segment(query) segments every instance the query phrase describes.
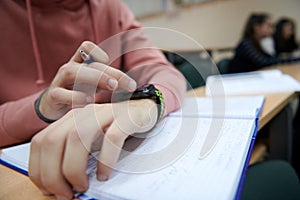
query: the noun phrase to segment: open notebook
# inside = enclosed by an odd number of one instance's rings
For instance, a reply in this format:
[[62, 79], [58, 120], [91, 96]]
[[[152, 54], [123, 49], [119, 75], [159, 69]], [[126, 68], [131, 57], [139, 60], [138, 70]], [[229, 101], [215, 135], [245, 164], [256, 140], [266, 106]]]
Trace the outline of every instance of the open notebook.
[[296, 80], [287, 74], [283, 74], [280, 70], [266, 70], [264, 71], [258, 71], [242, 73], [231, 74], [219, 75], [213, 75], [208, 77], [206, 83], [206, 95], [209, 96], [230, 95], [253, 94], [264, 94], [268, 93], [289, 92], [300, 91], [300, 83]]
[[[163, 120], [148, 134], [146, 139], [133, 138], [127, 141], [125, 150], [133, 151], [129, 154], [124, 151], [110, 179], [105, 182], [98, 182], [95, 176], [97, 152], [91, 154], [87, 167], [87, 173], [90, 179], [90, 188], [85, 194], [76, 194], [77, 198], [84, 199], [178, 199], [234, 199], [239, 197], [241, 189], [257, 130], [258, 124], [258, 118], [263, 106], [264, 97], [258, 96], [256, 97], [232, 97], [223, 99], [199, 98], [189, 98], [185, 100], [182, 109], [171, 114]], [[27, 170], [29, 151], [29, 143], [3, 150], [0, 162], [27, 175]], [[139, 142], [137, 147], [129, 149]]]

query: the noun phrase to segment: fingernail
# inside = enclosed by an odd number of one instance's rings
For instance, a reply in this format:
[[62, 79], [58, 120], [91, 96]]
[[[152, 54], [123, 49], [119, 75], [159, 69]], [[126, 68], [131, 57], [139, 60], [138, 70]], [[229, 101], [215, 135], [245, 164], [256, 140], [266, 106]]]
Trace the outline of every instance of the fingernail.
[[116, 88], [117, 84], [117, 81], [114, 79], [109, 79], [108, 84], [110, 87], [111, 88], [113, 89]]
[[131, 80], [128, 85], [128, 88], [132, 91], [136, 89], [136, 82]]
[[93, 103], [94, 99], [92, 98], [94, 97], [88, 96], [86, 98], [86, 103]]
[[107, 181], [108, 180], [108, 176], [101, 174], [98, 176], [98, 180], [101, 181]]
[[78, 186], [74, 186], [74, 190], [77, 192], [84, 192], [86, 189], [84, 187]]
[[56, 199], [59, 200], [67, 200], [69, 199], [64, 196], [56, 196]]

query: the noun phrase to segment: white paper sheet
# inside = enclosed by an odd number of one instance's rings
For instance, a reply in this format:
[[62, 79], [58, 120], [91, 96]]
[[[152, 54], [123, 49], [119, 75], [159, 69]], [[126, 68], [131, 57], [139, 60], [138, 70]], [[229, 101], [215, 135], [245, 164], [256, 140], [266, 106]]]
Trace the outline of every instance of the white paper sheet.
[[268, 70], [264, 71], [260, 71], [243, 73], [208, 76], [206, 84], [206, 92], [205, 90], [207, 96], [220, 96], [248, 94], [259, 94], [274, 93], [287, 92], [300, 91], [300, 83], [289, 75], [283, 74], [278, 70]]

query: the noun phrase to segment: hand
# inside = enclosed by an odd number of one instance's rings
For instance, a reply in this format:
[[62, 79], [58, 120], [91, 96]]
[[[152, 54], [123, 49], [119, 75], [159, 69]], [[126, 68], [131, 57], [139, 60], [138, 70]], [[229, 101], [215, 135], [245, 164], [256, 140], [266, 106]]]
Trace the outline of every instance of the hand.
[[123, 145], [126, 138], [134, 133], [145, 132], [151, 129], [156, 124], [158, 112], [157, 106], [153, 100], [145, 99], [109, 104], [90, 104], [82, 108], [73, 109], [60, 119], [43, 130], [32, 139], [29, 163], [29, 175], [32, 181], [46, 194], [52, 194], [56, 195], [57, 199], [71, 199], [73, 195], [72, 190], [79, 192], [84, 192], [89, 186], [88, 178], [85, 172], [88, 156], [93, 144], [97, 143], [102, 136], [103, 140], [97, 168], [97, 180], [104, 181], [108, 179], [113, 167], [117, 161]]
[[[55, 120], [58, 119], [68, 112], [73, 107], [82, 107], [94, 101], [94, 95], [98, 89], [113, 91], [118, 88], [129, 91], [130, 92], [136, 90], [136, 82], [126, 74], [105, 64], [108, 63], [109, 59], [106, 53], [94, 44], [91, 42], [83, 42], [70, 61], [61, 67], [47, 90], [46, 90], [41, 99], [39, 108], [42, 115], [49, 119]], [[82, 64], [83, 61], [81, 57], [80, 50], [83, 50], [90, 54], [95, 62], [88, 64]]]

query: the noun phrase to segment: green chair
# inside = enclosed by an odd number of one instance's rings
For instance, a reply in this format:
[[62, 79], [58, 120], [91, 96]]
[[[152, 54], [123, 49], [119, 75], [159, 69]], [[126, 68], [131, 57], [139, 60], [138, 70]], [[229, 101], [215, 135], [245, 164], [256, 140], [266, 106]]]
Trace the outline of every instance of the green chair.
[[300, 186], [299, 179], [295, 171], [290, 164], [284, 161], [278, 161], [274, 160], [272, 161], [267, 161], [255, 164], [249, 167], [247, 171], [246, 177], [242, 191], [241, 200], [300, 200]]
[[186, 79], [187, 83], [187, 88], [188, 90], [199, 87], [205, 85], [205, 81], [201, 74], [199, 70], [191, 64], [189, 62], [185, 62], [178, 66], [177, 65], [177, 69], [183, 74]]
[[221, 75], [222, 74], [227, 74], [229, 71], [229, 64], [231, 60], [232, 59], [226, 58], [221, 59], [217, 64], [217, 67]]

